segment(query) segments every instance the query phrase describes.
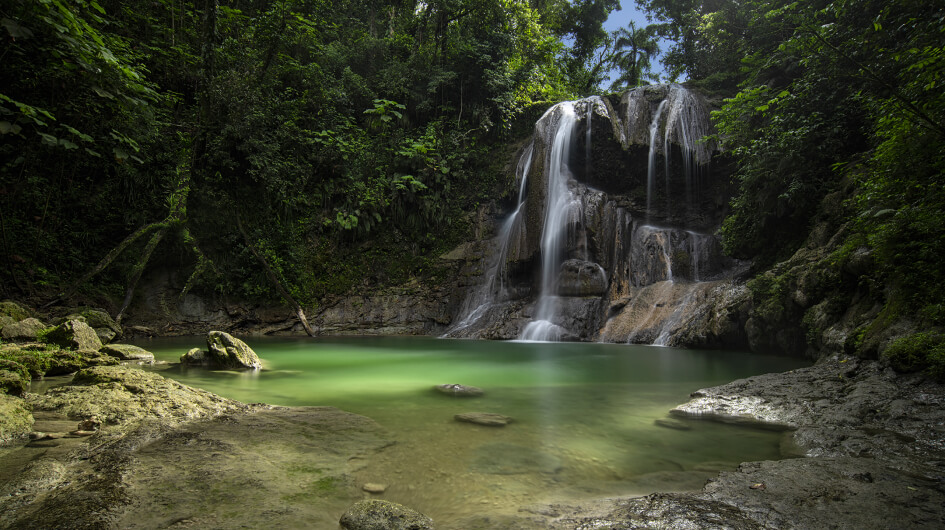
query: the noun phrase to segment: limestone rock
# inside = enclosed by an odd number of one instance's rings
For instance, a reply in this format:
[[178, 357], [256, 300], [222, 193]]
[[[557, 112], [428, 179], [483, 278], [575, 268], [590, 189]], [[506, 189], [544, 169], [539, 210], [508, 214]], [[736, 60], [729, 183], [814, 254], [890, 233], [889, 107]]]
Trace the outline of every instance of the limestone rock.
[[2, 337], [4, 340], [19, 341], [33, 341], [37, 340], [37, 333], [47, 327], [37, 318], [27, 318], [15, 323], [4, 325], [2, 331]]
[[80, 309], [68, 315], [63, 321], [74, 320], [80, 320], [84, 322], [94, 329], [96, 333], [104, 344], [109, 343], [122, 335], [122, 328], [107, 312], [96, 309]]
[[364, 500], [355, 504], [344, 513], [340, 520], [341, 527], [347, 530], [427, 530], [435, 528], [433, 520], [422, 514], [397, 503], [381, 500]]
[[455, 415], [454, 419], [461, 422], [471, 423], [479, 425], [497, 427], [503, 427], [512, 421], [511, 417], [505, 416], [500, 414], [483, 412], [470, 412]]
[[484, 393], [483, 389], [476, 387], [458, 384], [441, 384], [434, 387], [439, 392], [456, 397], [475, 397], [482, 396]]
[[103, 347], [100, 351], [104, 353], [123, 360], [128, 360], [154, 362], [154, 354], [137, 346], [125, 344], [111, 344]]
[[32, 415], [26, 406], [24, 400], [16, 397], [0, 394], [0, 445], [9, 443], [15, 440], [27, 437], [32, 430], [34, 421]]
[[80, 350], [99, 350], [104, 346], [92, 327], [80, 320], [70, 320], [61, 324], [49, 332], [47, 336], [47, 341], [65, 348]]
[[207, 350], [202, 350], [198, 348], [193, 348], [179, 358], [182, 365], [207, 365], [209, 361]]
[[262, 367], [259, 357], [249, 346], [242, 341], [224, 332], [218, 331], [210, 331], [207, 336], [210, 364], [215, 367], [226, 369], [240, 368], [253, 369], [258, 369]]

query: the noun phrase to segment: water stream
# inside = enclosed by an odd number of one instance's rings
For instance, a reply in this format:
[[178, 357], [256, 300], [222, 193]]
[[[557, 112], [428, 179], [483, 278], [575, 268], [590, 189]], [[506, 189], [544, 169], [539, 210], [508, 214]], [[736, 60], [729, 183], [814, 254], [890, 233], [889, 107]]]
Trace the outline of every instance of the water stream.
[[[285, 405], [329, 405], [372, 418], [388, 430], [395, 444], [374, 455], [352, 479], [356, 485], [372, 481], [389, 485], [380, 497], [407, 505], [434, 518], [439, 528], [469, 528], [463, 521], [477, 514], [512, 514], [525, 505], [661, 491], [697, 489], [719, 470], [732, 469], [742, 461], [781, 458], [779, 433], [707, 422], [674, 420], [670, 428], [659, 425], [673, 406], [686, 400], [692, 390], [754, 374], [800, 367], [798, 360], [733, 352], [702, 352], [669, 348], [583, 343], [534, 343], [403, 338], [246, 339], [263, 360], [266, 370], [256, 373], [220, 372], [169, 365], [155, 367], [166, 376], [237, 400]], [[140, 344], [171, 363], [184, 351], [203, 342], [200, 338], [157, 339]], [[492, 412], [512, 417], [514, 422], [501, 429], [454, 422], [454, 414], [473, 411]], [[434, 385], [443, 383], [460, 383], [484, 388], [485, 396], [458, 400], [432, 391]]]

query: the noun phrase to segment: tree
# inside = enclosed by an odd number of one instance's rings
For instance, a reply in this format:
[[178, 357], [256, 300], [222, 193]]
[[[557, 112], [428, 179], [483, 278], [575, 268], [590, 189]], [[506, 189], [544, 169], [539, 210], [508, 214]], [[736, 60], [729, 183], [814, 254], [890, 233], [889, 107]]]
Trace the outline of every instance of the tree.
[[613, 33], [614, 51], [611, 64], [621, 72], [612, 83], [611, 90], [617, 91], [638, 86], [650, 81], [657, 81], [659, 76], [651, 71], [651, 60], [659, 54], [659, 45], [652, 26], [644, 28], [637, 28], [634, 22], [630, 21], [626, 28], [620, 28]]

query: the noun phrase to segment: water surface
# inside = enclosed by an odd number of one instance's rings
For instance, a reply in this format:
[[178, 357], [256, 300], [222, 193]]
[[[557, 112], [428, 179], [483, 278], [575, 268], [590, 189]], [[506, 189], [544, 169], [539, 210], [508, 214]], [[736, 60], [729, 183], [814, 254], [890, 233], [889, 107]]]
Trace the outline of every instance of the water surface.
[[[372, 418], [388, 430], [395, 443], [374, 457], [353, 479], [358, 483], [373, 482], [389, 485], [382, 498], [400, 502], [429, 515], [445, 528], [461, 528], [463, 518], [479, 513], [514, 513], [519, 507], [539, 503], [700, 488], [707, 479], [744, 461], [781, 458], [779, 433], [702, 421], [673, 420], [675, 429], [659, 425], [673, 406], [686, 401], [691, 391], [747, 376], [802, 367], [797, 359], [734, 352], [700, 351], [648, 346], [576, 343], [533, 343], [404, 338], [249, 338], [245, 339], [260, 356], [266, 369], [258, 373], [181, 369], [172, 364], [157, 368], [167, 377], [241, 401], [293, 406], [329, 405]], [[190, 347], [206, 347], [202, 338], [156, 339], [138, 343], [171, 364]], [[455, 422], [455, 413], [495, 412], [515, 419], [502, 429]], [[484, 397], [456, 398], [434, 392], [432, 386], [443, 383], [457, 383], [484, 388]]]

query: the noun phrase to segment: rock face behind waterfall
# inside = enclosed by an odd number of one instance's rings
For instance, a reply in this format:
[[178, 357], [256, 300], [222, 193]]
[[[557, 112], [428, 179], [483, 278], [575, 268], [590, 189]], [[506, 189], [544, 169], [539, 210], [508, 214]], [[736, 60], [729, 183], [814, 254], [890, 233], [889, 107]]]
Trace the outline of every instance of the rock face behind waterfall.
[[702, 95], [678, 85], [655, 85], [633, 89], [618, 99], [594, 97], [552, 106], [535, 125], [532, 143], [520, 154], [516, 175], [521, 191], [518, 203], [490, 244], [494, 250], [484, 253], [478, 290], [474, 287], [448, 335], [461, 337], [510, 338], [713, 345], [741, 343], [739, 303], [743, 294], [731, 281], [745, 266], [723, 256], [715, 233], [723, 217], [731, 192], [726, 164], [713, 143], [700, 141], [713, 133], [709, 119], [709, 109]]

